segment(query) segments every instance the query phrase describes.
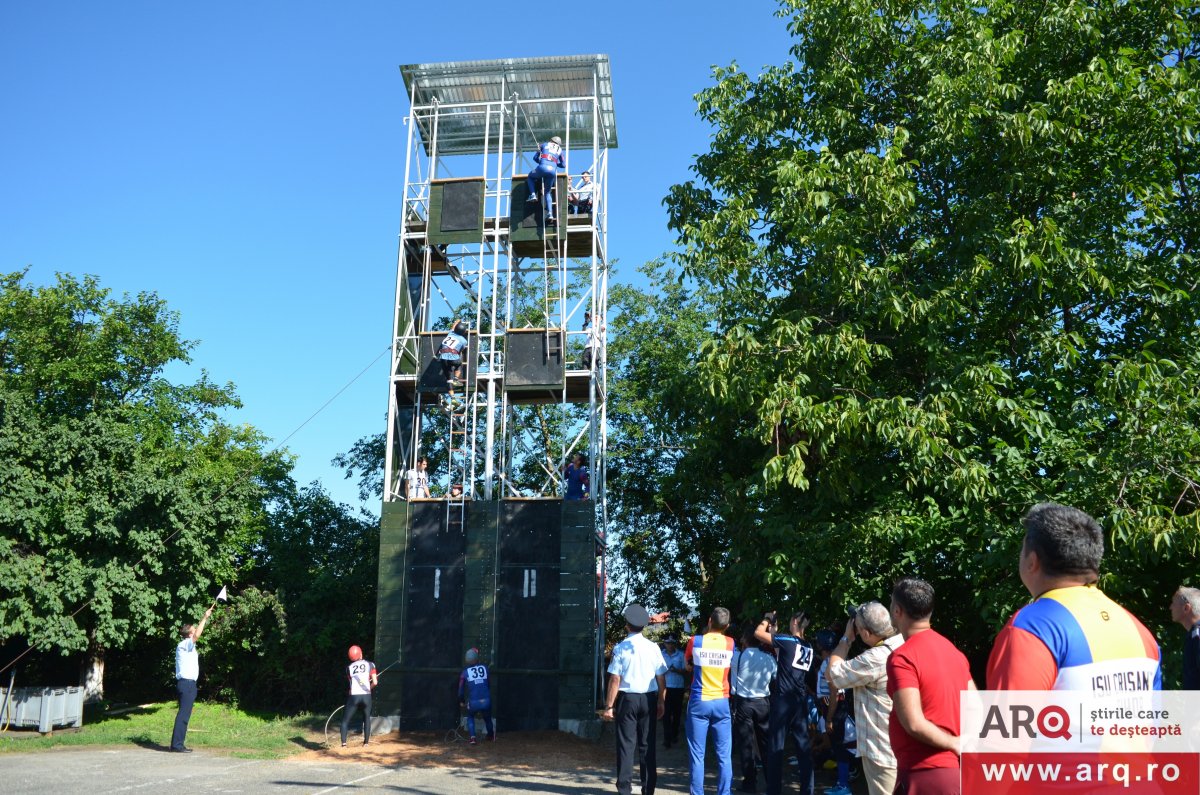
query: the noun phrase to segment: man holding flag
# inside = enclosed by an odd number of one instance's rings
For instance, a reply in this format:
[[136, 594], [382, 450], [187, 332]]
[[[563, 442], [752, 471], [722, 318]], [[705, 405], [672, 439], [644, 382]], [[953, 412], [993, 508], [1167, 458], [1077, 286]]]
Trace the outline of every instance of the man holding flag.
[[175, 720], [170, 749], [172, 752], [190, 753], [191, 749], [184, 745], [186, 734], [197, 692], [197, 681], [199, 673], [198, 651], [195, 644], [200, 638], [218, 600], [227, 602], [227, 590], [223, 586], [214, 603], [209, 607], [198, 625], [186, 623], [181, 626], [180, 634], [182, 638], [176, 648], [175, 671], [179, 701], [179, 709]]

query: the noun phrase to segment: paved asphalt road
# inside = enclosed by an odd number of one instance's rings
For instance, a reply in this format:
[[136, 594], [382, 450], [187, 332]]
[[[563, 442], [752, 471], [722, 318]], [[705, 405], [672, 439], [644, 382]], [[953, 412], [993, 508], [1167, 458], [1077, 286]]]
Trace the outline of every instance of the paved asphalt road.
[[[394, 795], [491, 795], [508, 792], [533, 792], [554, 795], [608, 795], [615, 792], [612, 770], [582, 768], [572, 773], [416, 767], [390, 767], [353, 763], [333, 763], [235, 759], [201, 751], [186, 756], [136, 748], [66, 749], [34, 753], [7, 753], [0, 756], [0, 792], [11, 795], [52, 793], [98, 795], [106, 793], [304, 793], [310, 795], [388, 793]], [[671, 769], [660, 769], [659, 791], [665, 793], [687, 793], [686, 770], [673, 765]]]

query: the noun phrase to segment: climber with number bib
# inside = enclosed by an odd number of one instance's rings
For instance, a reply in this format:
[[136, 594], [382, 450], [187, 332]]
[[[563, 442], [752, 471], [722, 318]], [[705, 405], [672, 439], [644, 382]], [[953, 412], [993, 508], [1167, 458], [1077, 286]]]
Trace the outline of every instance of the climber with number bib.
[[791, 615], [788, 633], [775, 632], [777, 624], [775, 612], [766, 613], [754, 633], [755, 639], [764, 644], [772, 644], [777, 654], [776, 694], [771, 701], [768, 722], [766, 772], [766, 792], [770, 795], [780, 795], [782, 784], [783, 758], [787, 735], [791, 733], [799, 765], [797, 772], [801, 795], [813, 795], [813, 768], [808, 724], [810, 694], [806, 679], [814, 658], [813, 648], [803, 637], [810, 620], [803, 610]]
[[341, 725], [341, 746], [346, 748], [347, 736], [351, 720], [361, 706], [364, 716], [364, 745], [370, 744], [372, 689], [379, 684], [375, 666], [372, 662], [363, 659], [363, 652], [359, 646], [353, 645], [348, 650], [349, 663], [347, 670], [349, 690]]
[[452, 330], [441, 340], [437, 353], [437, 357], [441, 365], [443, 375], [449, 387], [449, 404], [452, 409], [460, 405], [455, 393], [456, 387], [463, 385], [463, 367], [468, 344], [467, 338], [468, 328], [461, 320], [456, 320]]
[[535, 158], [536, 164], [527, 176], [528, 202], [543, 200], [546, 220], [552, 222], [556, 219], [553, 201], [553, 190], [558, 170], [566, 168], [561, 137], [553, 136], [550, 140], [540, 145]]

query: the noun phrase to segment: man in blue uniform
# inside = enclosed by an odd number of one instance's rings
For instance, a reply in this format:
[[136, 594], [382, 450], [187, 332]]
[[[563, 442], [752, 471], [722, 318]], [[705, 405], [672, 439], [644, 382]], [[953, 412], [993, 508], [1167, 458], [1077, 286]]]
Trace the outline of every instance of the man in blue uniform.
[[437, 354], [443, 373], [449, 386], [449, 395], [451, 404], [455, 403], [455, 388], [463, 383], [463, 363], [468, 343], [466, 337], [468, 330], [466, 324], [457, 320], [451, 331], [441, 341]]
[[492, 721], [489, 674], [487, 666], [480, 662], [478, 649], [472, 648], [466, 652], [465, 661], [467, 666], [460, 675], [458, 693], [460, 705], [466, 710], [467, 725], [470, 745], [477, 744], [475, 724], [475, 714], [480, 713], [484, 720], [488, 740], [495, 741], [496, 737]]
[[687, 683], [686, 676], [686, 663], [684, 655], [675, 638], [673, 636], [665, 638], [663, 656], [667, 669], [665, 679], [667, 691], [663, 721], [664, 748], [669, 748], [677, 742], [682, 713], [683, 702]]
[[564, 469], [564, 477], [566, 484], [565, 500], [581, 500], [588, 499], [590, 487], [590, 476], [585, 456], [581, 453], [575, 453], [572, 458], [572, 462], [566, 465]]
[[541, 145], [535, 157], [536, 165], [528, 174], [527, 183], [529, 196], [527, 201], [536, 201], [540, 199], [544, 202], [545, 218], [549, 221], [555, 221], [552, 193], [558, 169], [566, 167], [561, 139], [554, 135], [549, 141]]
[[755, 637], [759, 642], [773, 646], [777, 653], [776, 694], [771, 700], [768, 724], [768, 756], [766, 762], [766, 795], [780, 795], [782, 784], [783, 756], [786, 737], [790, 732], [794, 742], [799, 765], [798, 771], [801, 795], [813, 795], [813, 769], [808, 725], [809, 691], [806, 679], [814, 658], [813, 648], [803, 637], [810, 620], [802, 610], [790, 616], [788, 633], [776, 633], [775, 613], [766, 614], [755, 630]]

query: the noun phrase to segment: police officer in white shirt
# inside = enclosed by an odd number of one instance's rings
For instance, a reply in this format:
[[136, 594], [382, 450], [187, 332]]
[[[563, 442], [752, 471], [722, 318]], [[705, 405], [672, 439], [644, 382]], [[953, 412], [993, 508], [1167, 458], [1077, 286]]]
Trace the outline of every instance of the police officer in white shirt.
[[175, 671], [179, 703], [179, 707], [173, 730], [170, 749], [173, 752], [188, 753], [192, 751], [184, 745], [187, 729], [197, 692], [197, 681], [199, 673], [199, 659], [196, 643], [200, 638], [214, 607], [210, 607], [198, 625], [183, 624], [181, 628], [182, 639], [178, 644], [176, 650]]
[[654, 795], [657, 777], [655, 732], [657, 721], [664, 716], [666, 687], [665, 676], [667, 669], [662, 653], [657, 645], [642, 635], [642, 629], [651, 621], [648, 612], [640, 604], [630, 604], [623, 613], [629, 636], [615, 647], [608, 670], [610, 677], [607, 689], [603, 719], [616, 721], [617, 791], [620, 795], [630, 795], [632, 791], [632, 769], [635, 753], [640, 765], [641, 795]]

